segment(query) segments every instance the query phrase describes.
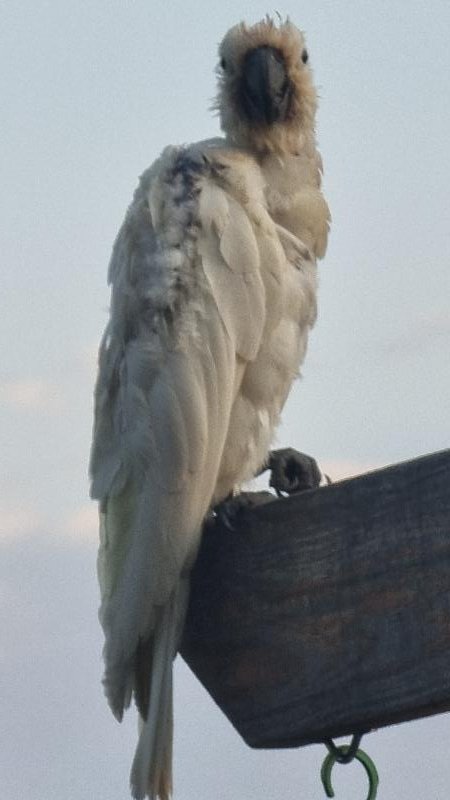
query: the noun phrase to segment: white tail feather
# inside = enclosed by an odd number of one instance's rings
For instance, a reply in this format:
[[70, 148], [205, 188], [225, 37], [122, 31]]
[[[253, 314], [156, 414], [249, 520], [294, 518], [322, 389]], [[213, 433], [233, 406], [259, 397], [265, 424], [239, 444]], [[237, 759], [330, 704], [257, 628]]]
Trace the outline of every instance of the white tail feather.
[[153, 655], [152, 662], [148, 666], [151, 676], [150, 696], [147, 720], [140, 719], [140, 733], [130, 776], [130, 784], [132, 795], [135, 800], [144, 800], [145, 796], [153, 800], [169, 800], [172, 792], [172, 753], [173, 731], [173, 662], [187, 606], [189, 580], [181, 579], [180, 584], [166, 605], [154, 633]]

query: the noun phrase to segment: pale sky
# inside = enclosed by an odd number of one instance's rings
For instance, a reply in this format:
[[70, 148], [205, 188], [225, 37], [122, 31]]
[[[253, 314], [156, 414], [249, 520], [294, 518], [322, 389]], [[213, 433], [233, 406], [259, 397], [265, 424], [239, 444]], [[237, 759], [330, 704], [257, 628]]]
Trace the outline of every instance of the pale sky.
[[[1, 338], [4, 344], [0, 372], [2, 471], [0, 477], [0, 606], [1, 610], [0, 681], [3, 707], [0, 717], [0, 784], [6, 800], [91, 800], [125, 800], [128, 796], [128, 773], [136, 738], [135, 712], [119, 727], [105, 706], [100, 685], [102, 636], [97, 619], [95, 506], [88, 501], [87, 465], [91, 430], [95, 351], [108, 314], [106, 272], [111, 246], [139, 176], [166, 144], [192, 141], [218, 134], [218, 122], [208, 110], [215, 90], [214, 68], [218, 41], [241, 18], [253, 23], [273, 9], [261, 2], [172, 2], [84, 0], [70, 2], [2, 2], [0, 42], [1, 125]], [[314, 454], [334, 479], [448, 447], [450, 392], [450, 251], [448, 142], [450, 131], [450, 5], [447, 0], [307, 1], [278, 8], [304, 30], [320, 94], [318, 136], [325, 167], [324, 190], [334, 216], [329, 248], [321, 267], [320, 311], [302, 376], [288, 402], [277, 441]], [[319, 770], [325, 751], [317, 746], [289, 752], [254, 752], [248, 749], [180, 660], [176, 668], [175, 800], [273, 800], [322, 800]], [[445, 800], [450, 776], [448, 714], [383, 730], [364, 739], [364, 746], [378, 764], [381, 780], [379, 800]], [[336, 800], [363, 800], [367, 784], [362, 768], [352, 765], [334, 771]]]

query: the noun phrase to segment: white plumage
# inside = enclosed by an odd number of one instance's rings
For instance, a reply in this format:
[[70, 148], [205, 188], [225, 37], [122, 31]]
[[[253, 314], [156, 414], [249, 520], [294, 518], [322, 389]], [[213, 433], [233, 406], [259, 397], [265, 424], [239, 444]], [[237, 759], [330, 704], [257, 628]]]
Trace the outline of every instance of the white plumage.
[[321, 164], [315, 145], [314, 122], [316, 99], [302, 34], [289, 22], [276, 26], [269, 18], [250, 29], [241, 24], [229, 32], [222, 43], [219, 106], [225, 137], [185, 147], [169, 147], [143, 175], [114, 246], [109, 274], [112, 291], [111, 314], [100, 349], [91, 465], [92, 495], [100, 501], [100, 543], [98, 566], [101, 595], [100, 619], [105, 633], [105, 692], [112, 710], [120, 720], [133, 695], [141, 716], [140, 736], [131, 774], [132, 797], [167, 798], [171, 793], [172, 667], [187, 607], [190, 571], [198, 550], [203, 520], [210, 509], [252, 476], [264, 465], [279, 415], [306, 351], [308, 333], [316, 317], [316, 258], [325, 254], [329, 212], [320, 190]]

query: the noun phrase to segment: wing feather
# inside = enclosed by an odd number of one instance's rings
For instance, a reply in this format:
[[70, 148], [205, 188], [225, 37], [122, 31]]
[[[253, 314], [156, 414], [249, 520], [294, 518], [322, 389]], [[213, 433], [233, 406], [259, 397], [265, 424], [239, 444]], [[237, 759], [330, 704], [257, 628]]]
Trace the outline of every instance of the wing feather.
[[91, 460], [92, 496], [100, 500], [101, 532], [98, 567], [101, 596], [100, 618], [105, 632], [105, 690], [114, 713], [120, 718], [131, 697], [135, 651], [151, 633], [180, 576], [191, 565], [197, 550], [203, 520], [213, 500], [232, 408], [243, 374], [243, 359], [251, 360], [258, 352], [265, 320], [265, 291], [260, 272], [260, 258], [253, 224], [246, 212], [224, 188], [215, 185], [214, 178], [183, 152], [172, 150], [144, 176], [114, 246], [109, 274], [112, 285], [111, 317], [100, 349], [93, 445]]

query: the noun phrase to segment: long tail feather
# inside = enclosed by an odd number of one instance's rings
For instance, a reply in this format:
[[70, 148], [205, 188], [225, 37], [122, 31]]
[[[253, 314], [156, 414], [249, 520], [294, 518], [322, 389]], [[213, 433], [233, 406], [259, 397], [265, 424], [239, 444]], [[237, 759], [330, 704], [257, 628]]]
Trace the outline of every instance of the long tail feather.
[[151, 676], [147, 718], [140, 720], [140, 735], [131, 771], [130, 782], [132, 796], [137, 800], [144, 800], [145, 796], [153, 800], [169, 800], [172, 790], [173, 697], [173, 662], [187, 606], [188, 590], [188, 580], [182, 579], [163, 611], [154, 633], [151, 662], [146, 664]]

